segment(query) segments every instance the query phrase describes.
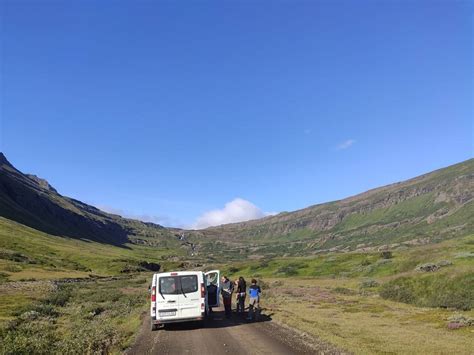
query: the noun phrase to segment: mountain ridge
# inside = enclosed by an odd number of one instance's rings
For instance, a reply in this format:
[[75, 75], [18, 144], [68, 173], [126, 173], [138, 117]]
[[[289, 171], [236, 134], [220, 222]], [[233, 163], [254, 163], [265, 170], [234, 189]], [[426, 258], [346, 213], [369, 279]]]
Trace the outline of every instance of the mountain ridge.
[[[293, 245], [294, 251], [288, 251], [296, 254], [300, 252], [310, 253], [330, 249], [344, 249], [357, 247], [395, 244], [424, 238], [430, 240], [445, 238], [452, 235], [456, 236], [474, 232], [474, 158], [465, 161], [403, 181], [372, 189], [344, 199], [310, 206], [291, 212], [286, 212], [260, 219], [212, 227], [191, 233], [199, 237], [230, 245], [234, 248], [242, 248], [237, 245], [247, 244], [256, 254], [263, 251], [259, 247], [266, 244], [264, 253], [277, 249], [277, 245]], [[287, 252], [283, 250], [277, 250], [279, 254]]]
[[406, 180], [375, 188], [343, 199], [312, 205], [302, 209], [253, 220], [211, 227], [201, 230], [189, 230], [177, 228], [168, 228], [155, 224], [126, 218], [106, 212], [78, 200], [63, 196], [54, 189], [47, 181], [32, 174], [24, 174], [18, 170], [0, 152], [0, 215], [7, 218], [53, 235], [92, 240], [117, 245], [132, 243], [158, 247], [187, 248], [190, 255], [203, 254], [216, 255], [227, 250], [231, 250], [252, 255], [312, 254], [326, 250], [351, 250], [404, 243], [419, 240], [440, 240], [474, 232], [474, 158]]
[[108, 213], [75, 199], [63, 196], [44, 179], [40, 178], [35, 175], [22, 173], [11, 164], [2, 152], [0, 155], [0, 216], [4, 217], [44, 232], [54, 235], [95, 241], [117, 245], [123, 245], [129, 242], [144, 243], [150, 243], [156, 245], [169, 242], [174, 243], [175, 238], [173, 234], [162, 226], [126, 218]]

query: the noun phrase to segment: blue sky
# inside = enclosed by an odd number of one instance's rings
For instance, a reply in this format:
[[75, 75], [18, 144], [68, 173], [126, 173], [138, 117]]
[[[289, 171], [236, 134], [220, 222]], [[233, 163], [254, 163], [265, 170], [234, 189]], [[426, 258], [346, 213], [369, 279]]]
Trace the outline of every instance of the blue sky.
[[45, 177], [61, 193], [113, 211], [169, 225], [195, 225], [210, 220], [227, 221], [227, 215], [258, 216], [273, 212], [293, 210], [317, 203], [341, 198], [468, 159], [473, 155], [472, 5], [467, 1], [196, 1], [186, 3], [175, 1], [3, 1], [0, 6], [2, 15], [1, 130], [0, 148], [18, 169]]

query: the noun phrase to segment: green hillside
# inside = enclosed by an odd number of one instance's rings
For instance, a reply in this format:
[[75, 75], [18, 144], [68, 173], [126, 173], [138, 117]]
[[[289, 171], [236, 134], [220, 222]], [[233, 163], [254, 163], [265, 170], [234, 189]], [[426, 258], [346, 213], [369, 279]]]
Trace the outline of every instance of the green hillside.
[[[376, 353], [467, 353], [472, 346], [474, 244], [473, 240], [474, 202], [474, 159], [408, 181], [373, 190], [357, 196], [259, 220], [194, 231], [166, 228], [105, 213], [93, 207], [61, 195], [44, 180], [20, 172], [3, 158], [0, 168], [0, 318], [0, 340], [4, 353], [69, 353], [81, 348], [90, 353], [119, 353], [132, 343], [148, 305], [147, 292], [152, 266], [162, 270], [181, 269], [220, 269], [234, 279], [241, 275], [258, 279], [264, 293], [263, 310], [274, 319], [356, 353], [367, 353], [367, 348]], [[463, 326], [454, 332], [447, 327], [451, 323]], [[381, 343], [377, 339], [390, 339], [389, 344]], [[427, 337], [436, 341], [424, 342]]]
[[201, 253], [219, 249], [228, 255], [308, 255], [326, 251], [374, 250], [380, 248], [393, 248], [423, 244], [471, 234], [474, 232], [474, 158], [473, 159], [402, 182], [375, 189], [346, 199], [313, 206], [301, 210], [241, 223], [230, 224], [189, 233], [190, 237], [199, 240], [212, 240], [208, 243], [203, 243]]
[[178, 248], [180, 244], [174, 234], [167, 229], [159, 225], [120, 217], [120, 216], [107, 213], [77, 200], [63, 196], [56, 191], [47, 181], [32, 175], [22, 173], [11, 164], [1, 152], [0, 154], [0, 216], [7, 218], [49, 234], [64, 237], [101, 242], [106, 244], [121, 245], [128, 243], [151, 245], [161, 248], [172, 247]]
[[171, 265], [176, 265], [178, 259], [184, 259], [186, 253], [185, 249], [163, 247], [159, 248], [130, 244], [126, 244], [122, 246], [114, 246], [96, 242], [84, 241], [66, 237], [59, 237], [47, 234], [25, 226], [13, 221], [0, 217], [0, 278], [7, 279], [13, 281], [23, 280], [56, 279], [64, 277], [89, 277], [90, 275], [107, 276], [142, 270], [139, 263], [148, 262], [158, 263], [164, 267]]

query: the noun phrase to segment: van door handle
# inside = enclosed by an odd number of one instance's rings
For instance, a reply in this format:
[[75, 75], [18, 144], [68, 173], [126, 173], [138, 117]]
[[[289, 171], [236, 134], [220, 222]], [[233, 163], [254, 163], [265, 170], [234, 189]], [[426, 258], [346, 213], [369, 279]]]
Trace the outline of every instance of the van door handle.
[[174, 303], [177, 301], [173, 300], [169, 300], [166, 302], [170, 303]]

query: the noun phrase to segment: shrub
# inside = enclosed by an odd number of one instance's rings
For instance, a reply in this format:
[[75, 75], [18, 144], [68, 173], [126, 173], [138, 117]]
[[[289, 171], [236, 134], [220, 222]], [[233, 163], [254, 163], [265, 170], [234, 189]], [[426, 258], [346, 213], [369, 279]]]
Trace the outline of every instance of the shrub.
[[380, 257], [383, 259], [391, 259], [393, 256], [391, 251], [383, 251], [380, 253]]
[[1, 272], [0, 273], [0, 283], [6, 282], [8, 279], [8, 277], [9, 275], [5, 273]]
[[298, 270], [296, 267], [289, 265], [285, 266], [284, 266], [277, 269], [277, 273], [282, 274], [286, 276], [293, 276], [298, 274]]
[[359, 286], [361, 288], [371, 288], [379, 286], [379, 283], [377, 281], [370, 279], [369, 279], [361, 282]]
[[68, 301], [71, 298], [72, 294], [72, 288], [69, 286], [60, 286], [56, 292], [52, 293], [49, 297], [45, 302], [52, 305], [57, 306], [63, 307]]
[[464, 310], [469, 310], [474, 308], [474, 274], [467, 273], [452, 277], [438, 274], [413, 277], [401, 277], [382, 285], [380, 292], [380, 296], [384, 298], [425, 307], [433, 307], [452, 308]]
[[270, 288], [268, 283], [263, 280], [259, 280], [258, 283], [258, 284], [261, 288], [263, 290], [269, 289]]
[[80, 353], [93, 354], [107, 354], [114, 345], [118, 343], [119, 339], [119, 335], [113, 327], [113, 325], [98, 321], [91, 322], [83, 322], [79, 324], [69, 336], [63, 338], [58, 344], [59, 349], [61, 349], [61, 353], [72, 354]]
[[59, 316], [59, 312], [57, 311], [53, 305], [45, 303], [40, 303], [35, 306], [33, 310], [42, 316], [48, 317], [52, 317], [54, 318]]
[[21, 267], [17, 265], [11, 264], [9, 264], [4, 267], [4, 269], [5, 271], [10, 272], [18, 272], [22, 271], [22, 267]]
[[232, 274], [233, 274], [239, 271], [239, 268], [238, 268], [234, 266], [233, 266], [229, 268], [229, 273]]
[[361, 262], [361, 266], [367, 266], [371, 264], [370, 260], [366, 259], [363, 259]]
[[344, 287], [336, 287], [335, 289], [334, 287], [334, 292], [339, 293], [337, 294], [350, 295], [355, 295], [356, 293], [355, 291]]
[[0, 342], [2, 345], [2, 354], [51, 354], [55, 344], [59, 340], [55, 334], [55, 326], [47, 321], [35, 321], [33, 322], [23, 322], [14, 325], [2, 330], [0, 334]]
[[453, 263], [451, 261], [447, 260], [442, 260], [440, 261], [436, 264], [440, 267], [443, 267], [452, 265]]
[[308, 265], [305, 263], [297, 262], [293, 262], [281, 267], [277, 269], [277, 273], [282, 274], [288, 276], [293, 276], [298, 274], [298, 270], [301, 269], [306, 268]]
[[410, 304], [416, 303], [416, 299], [414, 293], [414, 289], [413, 280], [407, 277], [403, 277], [383, 285], [379, 295], [383, 298]]

